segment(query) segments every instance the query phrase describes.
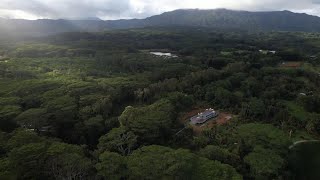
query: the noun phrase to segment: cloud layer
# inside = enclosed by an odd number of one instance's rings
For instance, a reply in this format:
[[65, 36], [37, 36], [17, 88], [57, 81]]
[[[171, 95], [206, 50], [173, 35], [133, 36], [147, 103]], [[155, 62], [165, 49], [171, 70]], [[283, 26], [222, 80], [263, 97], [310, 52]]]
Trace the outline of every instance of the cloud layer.
[[90, 17], [98, 17], [102, 19], [136, 18], [142, 18], [168, 11], [176, 9], [189, 8], [211, 9], [216, 8], [224, 8], [244, 10], [255, 11], [286, 10], [291, 10], [297, 12], [304, 12], [316, 15], [320, 15], [320, 0], [0, 0], [0, 17], [30, 19], [47, 18], [60, 19], [58, 18], [78, 19], [82, 19]]

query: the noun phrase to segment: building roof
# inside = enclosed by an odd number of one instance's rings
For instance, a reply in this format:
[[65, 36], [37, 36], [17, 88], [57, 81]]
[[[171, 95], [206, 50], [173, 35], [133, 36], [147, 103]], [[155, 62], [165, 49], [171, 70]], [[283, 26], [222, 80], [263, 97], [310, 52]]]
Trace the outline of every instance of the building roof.
[[214, 113], [214, 110], [207, 110], [203, 112], [197, 115], [199, 115], [206, 116], [212, 114], [213, 111]]
[[203, 115], [204, 116], [212, 114], [214, 112], [216, 112], [212, 109], [205, 109], [207, 110], [203, 112], [198, 115]]
[[210, 108], [211, 109], [207, 109], [203, 112], [199, 113], [196, 115], [192, 117], [191, 116], [191, 120], [201, 119], [201, 118], [211, 114], [216, 112], [214, 110]]

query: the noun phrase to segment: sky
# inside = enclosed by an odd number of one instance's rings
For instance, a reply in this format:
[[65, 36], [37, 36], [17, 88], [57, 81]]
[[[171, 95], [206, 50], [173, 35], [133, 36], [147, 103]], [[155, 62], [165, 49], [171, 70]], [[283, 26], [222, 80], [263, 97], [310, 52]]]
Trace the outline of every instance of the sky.
[[120, 19], [143, 18], [169, 11], [177, 9], [207, 9], [224, 8], [237, 10], [260, 11], [291, 10], [289, 11], [300, 12], [320, 16], [320, 0], [0, 0], [0, 17], [6, 18], [27, 19], [84, 19], [96, 17], [105, 20]]

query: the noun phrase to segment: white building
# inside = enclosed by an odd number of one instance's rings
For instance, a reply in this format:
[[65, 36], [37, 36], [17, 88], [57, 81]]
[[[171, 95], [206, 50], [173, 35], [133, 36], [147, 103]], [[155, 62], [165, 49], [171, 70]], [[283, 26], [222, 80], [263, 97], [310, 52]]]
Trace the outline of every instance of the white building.
[[206, 109], [206, 111], [202, 112], [197, 115], [190, 118], [191, 124], [200, 124], [204, 123], [210, 119], [214, 118], [218, 116], [218, 112], [217, 112], [214, 110], [210, 108], [211, 109]]

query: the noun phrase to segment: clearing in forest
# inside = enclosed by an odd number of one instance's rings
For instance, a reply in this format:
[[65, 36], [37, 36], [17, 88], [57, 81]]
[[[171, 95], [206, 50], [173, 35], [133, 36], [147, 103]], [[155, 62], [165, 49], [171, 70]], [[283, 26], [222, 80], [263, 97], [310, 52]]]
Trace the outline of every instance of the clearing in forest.
[[214, 118], [213, 118], [202, 124], [194, 125], [190, 123], [190, 118], [206, 110], [206, 108], [197, 108], [184, 114], [179, 118], [179, 122], [183, 124], [185, 124], [185, 126], [191, 126], [195, 135], [199, 135], [200, 133], [206, 129], [214, 127], [216, 125], [221, 125], [225, 124], [231, 120], [233, 116], [232, 115], [232, 114], [225, 112], [219, 112], [219, 113], [218, 117]]
[[289, 68], [300, 68], [303, 64], [303, 62], [299, 61], [291, 61], [289, 62], [284, 62], [279, 65], [280, 67]]

